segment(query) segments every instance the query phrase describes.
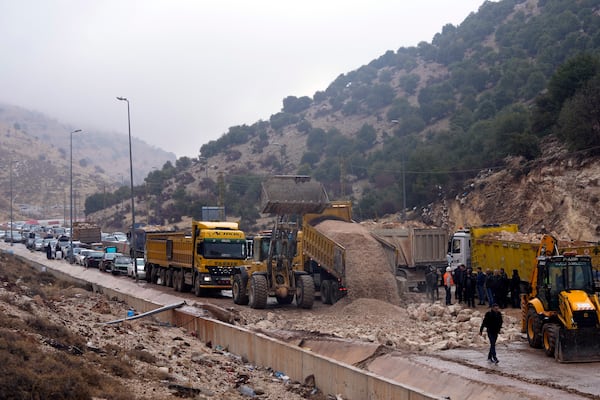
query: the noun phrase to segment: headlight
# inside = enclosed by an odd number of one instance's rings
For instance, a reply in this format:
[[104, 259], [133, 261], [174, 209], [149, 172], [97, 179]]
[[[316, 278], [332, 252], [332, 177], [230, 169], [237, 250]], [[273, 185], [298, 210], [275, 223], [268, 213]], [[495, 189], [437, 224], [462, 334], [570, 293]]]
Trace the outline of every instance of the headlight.
[[203, 281], [205, 282], [209, 282], [213, 280], [212, 279], [211, 276], [206, 275], [203, 277]]

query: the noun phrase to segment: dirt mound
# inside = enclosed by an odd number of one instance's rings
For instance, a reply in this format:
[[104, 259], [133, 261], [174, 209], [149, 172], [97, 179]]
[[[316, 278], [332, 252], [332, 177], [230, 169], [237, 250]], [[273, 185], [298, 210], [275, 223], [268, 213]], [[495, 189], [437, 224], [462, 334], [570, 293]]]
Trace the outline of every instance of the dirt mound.
[[319, 223], [315, 228], [346, 248], [346, 282], [348, 290], [348, 297], [352, 300], [363, 298], [371, 298], [398, 305], [400, 301], [395, 277], [392, 272], [384, 252], [380, 245], [371, 235], [367, 229], [359, 224], [330, 220]]

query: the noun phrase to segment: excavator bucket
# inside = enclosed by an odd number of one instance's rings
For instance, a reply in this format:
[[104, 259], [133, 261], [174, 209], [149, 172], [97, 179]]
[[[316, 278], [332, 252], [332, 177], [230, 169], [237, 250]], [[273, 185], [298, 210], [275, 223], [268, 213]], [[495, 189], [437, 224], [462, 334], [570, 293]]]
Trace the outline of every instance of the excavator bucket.
[[555, 355], [556, 360], [560, 362], [595, 362], [600, 361], [600, 330], [594, 327], [592, 328], [581, 328], [574, 330], [570, 330], [561, 328], [559, 334], [559, 338], [556, 344]]
[[288, 215], [312, 213], [318, 213], [322, 212], [329, 202], [328, 197], [322, 184], [312, 180], [309, 176], [280, 175], [269, 178], [262, 185], [262, 212], [280, 215]]

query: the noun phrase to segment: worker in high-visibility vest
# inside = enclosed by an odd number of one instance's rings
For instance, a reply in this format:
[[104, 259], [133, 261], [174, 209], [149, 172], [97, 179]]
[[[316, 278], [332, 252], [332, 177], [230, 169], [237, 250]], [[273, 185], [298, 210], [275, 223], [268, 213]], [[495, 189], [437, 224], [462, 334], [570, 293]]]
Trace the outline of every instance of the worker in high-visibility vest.
[[452, 275], [452, 271], [451, 267], [447, 267], [445, 272], [443, 276], [443, 281], [446, 292], [446, 305], [451, 305], [451, 296], [452, 288], [454, 285], [454, 280]]

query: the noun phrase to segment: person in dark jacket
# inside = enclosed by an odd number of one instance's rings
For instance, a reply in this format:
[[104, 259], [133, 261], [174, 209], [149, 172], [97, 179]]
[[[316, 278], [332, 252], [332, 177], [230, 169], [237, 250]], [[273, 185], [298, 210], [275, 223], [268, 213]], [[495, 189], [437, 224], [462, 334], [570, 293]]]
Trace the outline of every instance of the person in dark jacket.
[[475, 307], [475, 301], [476, 281], [477, 279], [471, 268], [467, 268], [465, 272], [463, 281], [464, 285], [464, 299], [468, 307]]
[[46, 247], [46, 251], [47, 259], [52, 259], [52, 246], [50, 242], [48, 242]]
[[503, 319], [498, 304], [494, 303], [491, 309], [485, 315], [480, 328], [480, 334], [481, 336], [485, 327], [487, 330], [487, 335], [490, 342], [490, 346], [488, 354], [488, 361], [493, 362], [497, 364], [499, 361], [497, 357], [496, 352], [495, 345], [503, 323]]
[[456, 286], [455, 295], [455, 299], [459, 302], [457, 303], [462, 303], [464, 299], [464, 281], [466, 273], [466, 269], [465, 265], [461, 264], [454, 270], [454, 282]]
[[521, 279], [519, 275], [518, 270], [514, 269], [513, 268], [513, 272], [510, 283], [511, 301], [513, 308], [520, 308], [520, 285]]
[[438, 285], [439, 279], [437, 273], [436, 267], [429, 266], [427, 274], [425, 275], [427, 290], [427, 294], [433, 304], [436, 299], [436, 293], [437, 295], [437, 300], [439, 300], [439, 294]]
[[477, 293], [479, 300], [478, 305], [485, 305], [486, 297], [487, 297], [485, 293], [486, 291], [485, 286], [486, 276], [483, 272], [481, 267], [478, 267], [477, 270], [476, 285], [477, 283]]

